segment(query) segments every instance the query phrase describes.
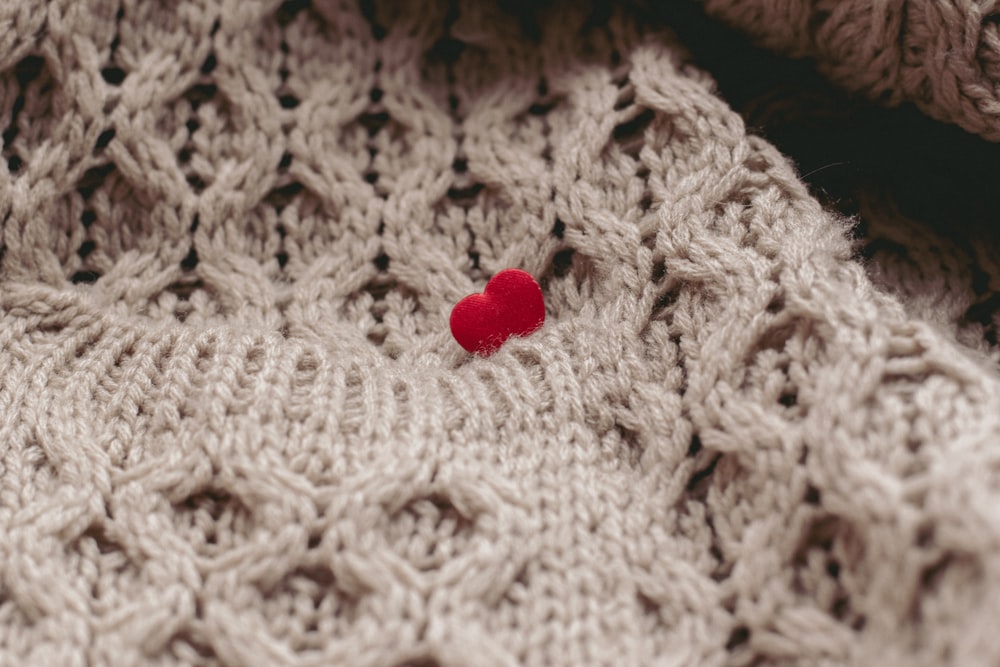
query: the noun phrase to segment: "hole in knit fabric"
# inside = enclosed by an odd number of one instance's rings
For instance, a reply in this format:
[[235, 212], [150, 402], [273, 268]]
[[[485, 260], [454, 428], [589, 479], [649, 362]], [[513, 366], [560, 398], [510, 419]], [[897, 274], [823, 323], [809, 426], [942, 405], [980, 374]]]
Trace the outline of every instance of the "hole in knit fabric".
[[190, 174], [186, 176], [186, 181], [195, 193], [200, 193], [207, 187], [208, 183], [200, 176], [196, 174]]
[[367, 111], [358, 117], [357, 121], [367, 132], [370, 138], [382, 130], [390, 122], [391, 118], [388, 112], [384, 111]]
[[183, 94], [183, 98], [188, 102], [193, 110], [197, 110], [203, 104], [215, 98], [218, 91], [217, 85], [212, 82], [201, 82], [193, 85]]
[[447, 192], [447, 196], [458, 205], [471, 205], [476, 197], [486, 187], [481, 183], [474, 183], [464, 187], [452, 187]]
[[74, 273], [71, 278], [71, 282], [75, 284], [94, 284], [101, 276], [101, 274], [92, 270], [82, 270]]
[[77, 252], [78, 256], [82, 259], [86, 259], [87, 256], [95, 249], [96, 245], [93, 240], [87, 240], [82, 243]]
[[644, 133], [656, 116], [655, 112], [650, 109], [641, 109], [630, 118], [616, 125], [612, 132], [612, 137], [621, 147], [623, 152], [634, 159], [638, 157], [640, 151], [645, 144]]
[[669, 322], [672, 318], [673, 312], [677, 304], [682, 291], [682, 285], [676, 284], [658, 297], [654, 303], [650, 318], [651, 321], [660, 321]]
[[779, 397], [778, 402], [783, 406], [787, 408], [792, 408], [798, 405], [798, 393], [792, 388], [782, 392], [782, 393]]
[[922, 569], [920, 577], [921, 584], [928, 589], [934, 589], [940, 587], [945, 574], [956, 560], [956, 555], [949, 552], [945, 552], [929, 564]]
[[36, 55], [28, 55], [14, 65], [14, 69], [15, 75], [19, 86], [23, 89], [32, 81], [39, 77], [44, 67], [44, 58]]
[[636, 593], [636, 598], [644, 614], [649, 616], [658, 617], [660, 616], [661, 605], [655, 602], [647, 595], [640, 591]]
[[304, 185], [296, 180], [280, 186], [273, 189], [265, 196], [263, 201], [274, 208], [279, 213], [292, 202], [293, 198], [304, 190]]
[[619, 88], [619, 93], [613, 108], [614, 111], [623, 111], [634, 104], [635, 100], [635, 89], [629, 80], [627, 74], [616, 81]]
[[199, 260], [197, 252], [195, 248], [192, 246], [186, 256], [181, 260], [180, 265], [181, 269], [186, 272], [192, 271], [197, 267]]
[[664, 260], [660, 259], [654, 262], [650, 277], [651, 282], [658, 284], [663, 280], [666, 275], [666, 264]]
[[822, 496], [821, 491], [811, 484], [807, 486], [807, 488], [803, 501], [810, 505], [816, 506], [820, 504]]
[[751, 634], [749, 629], [745, 626], [739, 626], [734, 628], [727, 640], [725, 647], [727, 651], [733, 651], [748, 642]]
[[280, 106], [284, 109], [293, 109], [299, 106], [301, 102], [295, 95], [289, 94], [282, 94], [278, 99]]
[[95, 152], [104, 149], [111, 141], [114, 137], [116, 133], [115, 128], [109, 128], [100, 134], [95, 145]]
[[552, 229], [552, 235], [556, 238], [560, 240], [564, 239], [565, 227], [565, 223], [561, 220], [557, 219]]
[[217, 59], [215, 53], [209, 53], [205, 60], [200, 68], [200, 72], [205, 75], [207, 75], [213, 72], [217, 66]]
[[115, 168], [114, 164], [109, 163], [93, 167], [84, 172], [77, 184], [77, 191], [85, 200], [89, 199], [96, 189], [102, 185], [107, 177]]
[[721, 455], [716, 455], [708, 464], [694, 473], [689, 480], [686, 487], [687, 491], [692, 498], [701, 498], [706, 494], [710, 485], [710, 479], [722, 457]]
[[563, 278], [568, 274], [572, 266], [575, 252], [572, 248], [567, 248], [557, 252], [554, 256], [552, 262], [552, 275], [557, 278]]
[[126, 72], [119, 67], [106, 67], [101, 70], [101, 76], [107, 83], [113, 86], [120, 86], [126, 78]]
[[194, 280], [186, 279], [168, 285], [165, 291], [176, 296], [180, 302], [187, 302], [195, 292], [204, 288], [204, 283], [200, 280]]

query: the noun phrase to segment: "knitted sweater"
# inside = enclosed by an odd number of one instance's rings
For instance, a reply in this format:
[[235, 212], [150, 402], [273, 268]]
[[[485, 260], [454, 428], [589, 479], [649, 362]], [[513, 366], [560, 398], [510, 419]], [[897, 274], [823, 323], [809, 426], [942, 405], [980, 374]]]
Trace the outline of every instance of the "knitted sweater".
[[[8, 0], [0, 5], [0, 222], [0, 665], [322, 666], [986, 665], [1000, 662], [1000, 376], [990, 347], [968, 345], [873, 278], [851, 246], [849, 222], [818, 204], [782, 153], [747, 131], [682, 45], [685, 37], [633, 8], [589, 8], [576, 3], [525, 10], [504, 2], [373, 3], [326, 0]], [[546, 309], [545, 326], [483, 358], [463, 351], [447, 329], [453, 305], [509, 266], [527, 271], [541, 283]], [[948, 293], [929, 282], [923, 298]]]

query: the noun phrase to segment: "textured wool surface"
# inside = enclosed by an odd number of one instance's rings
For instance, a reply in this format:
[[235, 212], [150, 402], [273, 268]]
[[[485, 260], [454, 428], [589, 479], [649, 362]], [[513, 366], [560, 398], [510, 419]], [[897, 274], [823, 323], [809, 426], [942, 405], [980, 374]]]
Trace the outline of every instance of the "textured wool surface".
[[[706, 18], [692, 3], [658, 5], [664, 21], [683, 34], [699, 65], [711, 72], [724, 99], [740, 113], [751, 132], [765, 137], [793, 160], [803, 180], [824, 205], [851, 219], [855, 253], [876, 285], [898, 296], [910, 315], [944, 329], [958, 341], [1000, 362], [1000, 232], [994, 205], [1000, 161], [1000, 143], [991, 143], [954, 125], [932, 121], [907, 102], [890, 108], [870, 103], [824, 80], [809, 59], [788, 59], [752, 46], [746, 35]], [[773, 23], [774, 30], [784, 30], [780, 22]]]
[[[954, 292], [886, 262], [867, 269], [854, 254], [847, 223], [819, 205], [781, 152], [747, 131], [669, 27], [617, 10], [556, 6], [537, 12], [486, 3], [20, 0], [0, 5], [0, 221], [0, 665], [462, 665], [988, 665], [1000, 662], [1000, 380], [990, 342], [933, 314]], [[548, 307], [544, 327], [483, 359], [461, 350], [447, 328], [452, 305], [508, 266], [537, 277]], [[902, 231], [894, 238], [931, 264], [963, 255]]]
[[815, 58], [820, 69], [836, 82], [885, 103], [913, 102], [932, 117], [955, 123], [992, 141], [1000, 141], [1000, 3], [996, 0], [892, 0], [877, 2], [862, 0], [704, 0], [708, 10], [754, 35], [762, 44], [797, 57]]

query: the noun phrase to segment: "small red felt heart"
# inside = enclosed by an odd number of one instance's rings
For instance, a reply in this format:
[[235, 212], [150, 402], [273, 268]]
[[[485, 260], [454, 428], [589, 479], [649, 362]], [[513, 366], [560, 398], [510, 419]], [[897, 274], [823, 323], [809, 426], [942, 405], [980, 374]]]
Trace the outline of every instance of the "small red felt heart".
[[518, 269], [506, 269], [496, 274], [487, 284], [482, 294], [473, 294], [465, 297], [454, 306], [450, 318], [450, 326], [454, 337], [465, 350], [485, 356], [492, 354], [512, 335], [527, 336], [542, 326], [545, 316], [544, 302], [540, 287], [530, 274]]

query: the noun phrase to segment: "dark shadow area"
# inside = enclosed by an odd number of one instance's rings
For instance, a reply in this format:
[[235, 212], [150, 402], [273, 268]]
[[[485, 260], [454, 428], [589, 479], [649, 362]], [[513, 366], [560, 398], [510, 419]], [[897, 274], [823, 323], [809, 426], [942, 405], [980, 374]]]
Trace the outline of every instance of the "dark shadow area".
[[647, 11], [677, 32], [699, 66], [709, 72], [718, 84], [719, 94], [744, 118], [749, 132], [764, 137], [795, 162], [801, 175], [818, 199], [846, 215], [857, 215], [858, 192], [873, 187], [892, 195], [903, 214], [921, 220], [941, 232], [961, 236], [998, 235], [987, 200], [1000, 175], [1000, 144], [990, 143], [955, 126], [931, 120], [909, 104], [894, 108], [883, 108], [831, 85], [815, 68], [811, 61], [785, 58], [753, 46], [745, 35], [706, 16], [697, 1], [657, 3]]

